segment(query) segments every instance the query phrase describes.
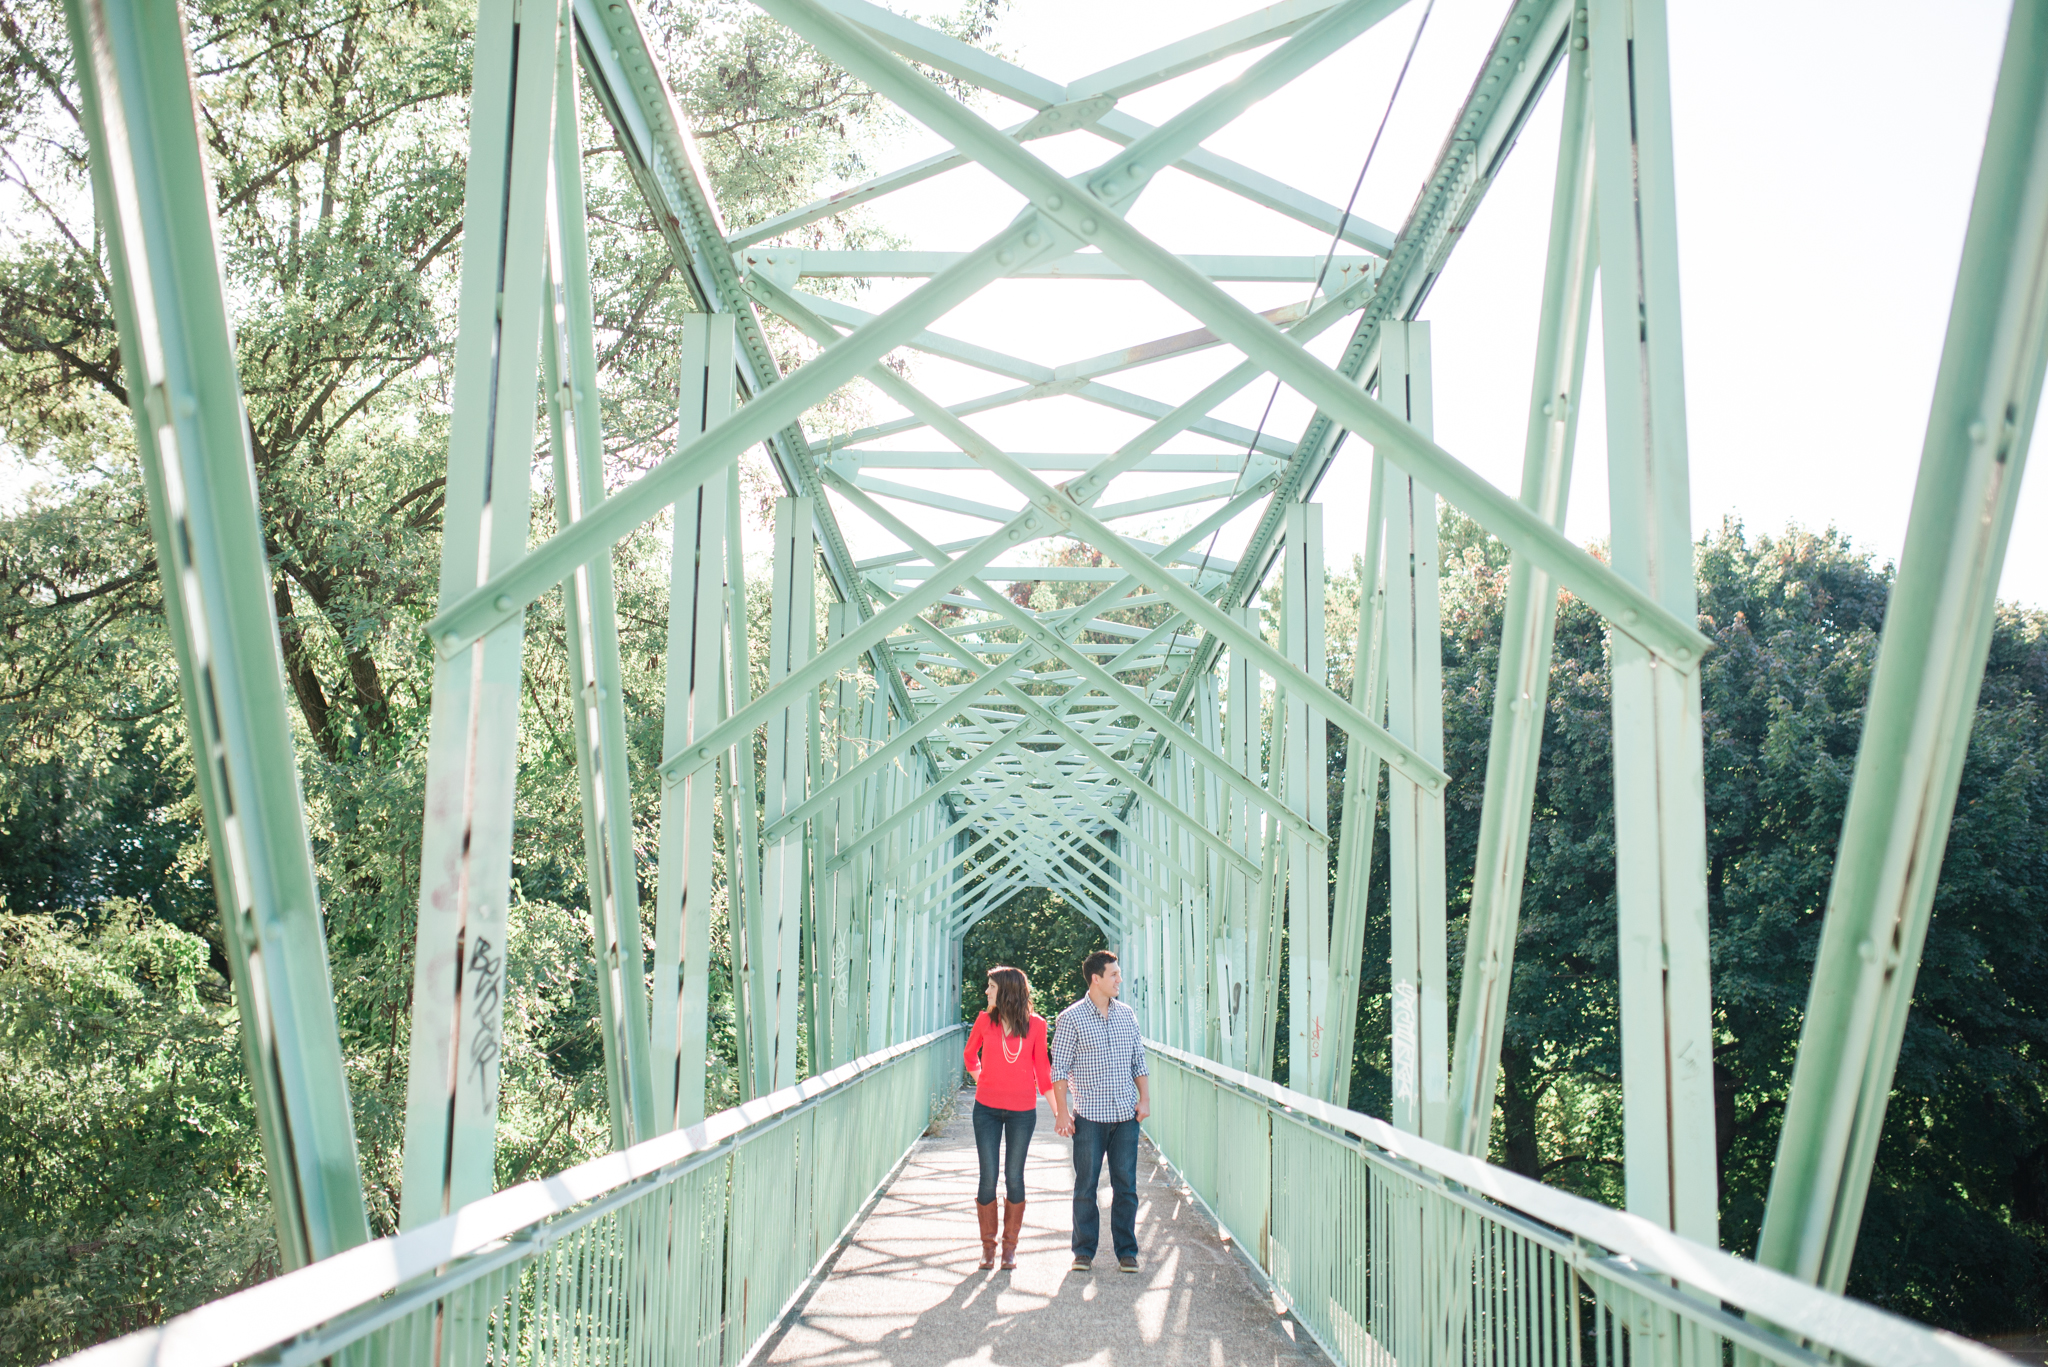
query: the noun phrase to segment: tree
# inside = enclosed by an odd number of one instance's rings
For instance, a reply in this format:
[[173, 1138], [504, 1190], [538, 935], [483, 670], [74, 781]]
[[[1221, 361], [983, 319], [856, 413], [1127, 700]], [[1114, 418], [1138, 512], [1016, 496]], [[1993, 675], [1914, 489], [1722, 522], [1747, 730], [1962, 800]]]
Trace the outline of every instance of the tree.
[[[430, 661], [421, 631], [436, 596], [474, 6], [465, 0], [193, 0], [185, 9], [290, 692], [303, 730], [300, 757], [373, 1227], [395, 1224]], [[11, 761], [0, 775], [0, 934], [17, 990], [0, 1002], [0, 1070], [53, 1097], [93, 1058], [108, 1069], [81, 1107], [153, 1104], [170, 1117], [242, 1069], [131, 429], [62, 8], [55, 0], [0, 0], [0, 459], [28, 488], [0, 517], [0, 727]], [[578, 809], [559, 598], [550, 597], [529, 618], [499, 1178], [560, 1167], [608, 1143]], [[8, 1233], [42, 1251], [0, 1270], [1, 1355], [30, 1361], [184, 1309], [274, 1265], [252, 1127], [215, 1124], [153, 1209], [192, 1238], [128, 1241], [133, 1268], [112, 1271], [106, 1174], [52, 1158], [66, 1138], [41, 1110], [0, 1108], [0, 1153], [37, 1154], [48, 1175], [8, 1211]], [[726, 0], [653, 0], [641, 8], [731, 222], [750, 223], [810, 199], [825, 178], [855, 176], [883, 113], [875, 96], [752, 9]], [[608, 467], [621, 480], [663, 456], [675, 440], [675, 340], [689, 298], [594, 105], [586, 98], [588, 202]], [[657, 527], [627, 541], [615, 557], [642, 850], [653, 848], [666, 612], [666, 550]], [[855, 214], [803, 229], [802, 245], [870, 245], [880, 240]], [[535, 536], [552, 531], [548, 451], [536, 452]], [[101, 1024], [57, 1049], [44, 1024], [86, 1016]], [[970, 39], [984, 34], [994, 6], [977, 2], [952, 27]], [[730, 1004], [714, 1007], [714, 1038], [731, 1054]], [[123, 1074], [132, 1047], [166, 1067]], [[713, 1070], [713, 1104], [729, 1097], [732, 1079]], [[176, 961], [175, 991], [158, 987], [167, 953]]]
[[[1914, 1317], [1975, 1334], [2034, 1327], [2048, 1310], [2048, 1078], [2041, 1069], [2048, 995], [2048, 614], [2005, 607], [2000, 612], [1849, 1292]], [[1730, 522], [1697, 545], [1701, 625], [1715, 642], [1702, 667], [1717, 1112], [1724, 1244], [1746, 1253], [1758, 1234], [1892, 573], [1835, 531], [1756, 537]], [[1610, 719], [1605, 634], [1596, 613], [1562, 594], [1504, 1047], [1493, 1159], [1515, 1170], [1617, 1205], [1622, 1204]], [[1461, 958], [1507, 574], [1505, 548], [1449, 509], [1442, 516], [1448, 861], [1453, 963]], [[1370, 919], [1351, 1104], [1384, 1115], [1387, 1060], [1387, 924], [1380, 910]], [[1384, 836], [1375, 859], [1374, 908], [1385, 907]], [[1333, 731], [1331, 770], [1341, 776], [1342, 733]]]
[[252, 1101], [242, 1068], [236, 1014], [208, 966], [206, 944], [134, 902], [101, 903], [95, 928], [17, 915], [0, 924], [0, 1116], [0, 1258], [7, 1295], [0, 1303], [0, 1357], [35, 1363], [112, 1333], [142, 1327], [187, 1304], [187, 1278], [219, 1293], [275, 1272], [274, 1244]]
[[1032, 985], [1032, 1009], [1049, 1022], [1087, 990], [1080, 968], [1088, 953], [1109, 947], [1101, 929], [1058, 893], [1042, 888], [1027, 888], [1016, 893], [967, 933], [962, 950], [961, 1017], [969, 1022], [986, 1007], [985, 984], [987, 971], [1001, 964], [1023, 970]]

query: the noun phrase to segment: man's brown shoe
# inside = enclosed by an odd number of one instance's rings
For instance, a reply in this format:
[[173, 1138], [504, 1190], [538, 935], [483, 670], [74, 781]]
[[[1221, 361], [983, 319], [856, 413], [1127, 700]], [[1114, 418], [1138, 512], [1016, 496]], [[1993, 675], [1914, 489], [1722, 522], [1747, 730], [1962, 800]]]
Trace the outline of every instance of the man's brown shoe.
[[1086, 1272], [1092, 1270], [1092, 1259], [1076, 1255], [1069, 1270], [1076, 1272]]
[[982, 1250], [980, 1266], [982, 1270], [994, 1269], [996, 1262], [996, 1244], [998, 1215], [996, 1202], [992, 1202], [984, 1205], [977, 1202], [977, 1212]]
[[1003, 1214], [1002, 1255], [1002, 1269], [1012, 1270], [1016, 1267], [1015, 1254], [1021, 1231], [1026, 1202], [1011, 1202], [1006, 1204]]
[[1119, 1257], [1119, 1269], [1124, 1273], [1136, 1274], [1139, 1270], [1138, 1258], [1134, 1257]]

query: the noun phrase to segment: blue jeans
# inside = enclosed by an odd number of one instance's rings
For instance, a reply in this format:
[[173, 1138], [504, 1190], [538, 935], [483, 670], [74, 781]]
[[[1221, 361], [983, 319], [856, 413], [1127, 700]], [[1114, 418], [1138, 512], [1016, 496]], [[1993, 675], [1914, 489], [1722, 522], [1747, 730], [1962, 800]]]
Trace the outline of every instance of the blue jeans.
[[1113, 1248], [1118, 1259], [1135, 1258], [1139, 1252], [1134, 1223], [1138, 1206], [1136, 1187], [1139, 1123], [1136, 1119], [1113, 1122], [1100, 1122], [1077, 1116], [1074, 1121], [1073, 1154], [1076, 1177], [1072, 1210], [1073, 1250], [1077, 1257], [1093, 1258], [1100, 1240], [1100, 1210], [1097, 1191], [1103, 1159], [1107, 1157], [1113, 1191], [1110, 1222]]
[[1026, 1198], [1024, 1172], [1029, 1143], [1035, 1128], [1036, 1110], [1009, 1110], [989, 1107], [977, 1101], [972, 1112], [973, 1129], [979, 1158], [978, 1204], [987, 1206], [996, 1200], [996, 1171], [999, 1147], [1007, 1138], [1007, 1151], [1003, 1165], [1007, 1198], [1011, 1204], [1023, 1204]]

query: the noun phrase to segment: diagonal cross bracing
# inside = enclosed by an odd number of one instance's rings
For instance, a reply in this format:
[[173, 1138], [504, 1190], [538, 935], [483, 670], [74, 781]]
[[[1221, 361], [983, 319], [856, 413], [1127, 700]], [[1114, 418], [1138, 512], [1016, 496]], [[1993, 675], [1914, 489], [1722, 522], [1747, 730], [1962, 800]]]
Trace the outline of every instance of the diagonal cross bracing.
[[[563, 585], [613, 1156], [696, 1153], [707, 1049], [711, 903], [722, 905], [742, 1098], [784, 1097], [804, 1069], [847, 1081], [942, 1039], [961, 993], [962, 936], [1022, 890], [1067, 899], [1124, 954], [1144, 1030], [1195, 1072], [1273, 1098], [1286, 972], [1288, 1104], [1455, 1180], [1485, 1215], [1506, 1176], [1476, 1161], [1487, 1149], [1527, 855], [1553, 605], [1560, 588], [1597, 610], [1611, 631], [1621, 1075], [1627, 1204], [1668, 1258], [1626, 1294], [1740, 1313], [1687, 1322], [1714, 1345], [1874, 1362], [1808, 1313], [1833, 1298], [1720, 1295], [1698, 663], [1663, 0], [1512, 0], [1413, 209], [1396, 233], [1205, 148], [1204, 142], [1404, 6], [1404, 0], [1289, 0], [1061, 83], [864, 0], [759, 0], [759, 7], [943, 139], [951, 150], [732, 232], [630, 0], [482, 1], [475, 45], [400, 1216], [416, 1240], [498, 1202], [495, 1148], [526, 607]], [[166, 13], [127, 0], [67, 0], [113, 299], [271, 1180], [288, 1263], [366, 1238], [188, 68]], [[2037, 4], [2015, 9], [1762, 1236], [1763, 1259], [1838, 1288], [1848, 1273], [1982, 671], [2023, 458], [2048, 367], [2048, 33]], [[1426, 299], [1550, 80], [1567, 92], [1520, 497], [1496, 488], [1434, 440]], [[639, 479], [609, 490], [582, 198], [584, 89], [596, 97], [695, 308], [683, 332], [678, 444]], [[1439, 600], [1439, 495], [1474, 516], [1512, 552], [1460, 1015], [1449, 1028]], [[658, 876], [639, 869], [611, 558], [622, 537], [674, 514]], [[1071, 355], [1033, 358], [940, 328], [1002, 280], [1054, 301], [1089, 279], [1145, 286], [1200, 326], [1102, 352], [1085, 317]], [[836, 213], [974, 165], [1026, 198], [971, 250], [824, 251], [778, 240]], [[1345, 1112], [1381, 761], [1388, 779], [1391, 1127]], [[1371, 446], [1355, 680], [1332, 690], [1323, 637], [1322, 507], [1315, 486], [1354, 432]], [[1194, 256], [1126, 217], [1166, 173], [1186, 175], [1328, 237], [1327, 256], [1262, 243]], [[1597, 276], [1613, 534], [1610, 564], [1561, 535]], [[777, 507], [765, 622], [750, 620], [734, 461], [764, 446], [788, 494]], [[1044, 400], [1137, 434], [1013, 452], [989, 427]], [[1264, 50], [1162, 123], [1136, 120], [1119, 101], [1236, 54]], [[1299, 433], [1233, 423], [1223, 406], [1268, 375], [1313, 405]], [[1164, 399], [1108, 378], [1227, 348], [1237, 359], [1192, 393]], [[811, 411], [857, 379], [902, 410], [820, 444]], [[559, 531], [528, 546], [528, 449], [550, 423]], [[921, 281], [879, 313], [799, 289], [805, 278]], [[437, 1309], [431, 1278], [378, 1285], [425, 1308], [439, 1358], [482, 1322]], [[932, 358], [1002, 387], [940, 403], [898, 353]], [[1020, 106], [999, 129], [918, 69], [937, 71]], [[1078, 176], [1033, 149], [1057, 136], [1100, 139], [1109, 154]], [[1327, 726], [1354, 742], [1342, 777], [1351, 818], [1333, 832]], [[773, 313], [821, 349], [784, 375], [769, 344]], [[524, 1257], [531, 1210], [485, 1242], [494, 1273]], [[1228, 286], [1309, 283], [1280, 308], [1255, 309]], [[934, 513], [988, 525], [940, 542], [918, 524]], [[1350, 339], [1331, 363], [1307, 345], [1349, 318]], [[1229, 477], [1108, 492], [1124, 475]], [[754, 696], [752, 632], [766, 631], [769, 686]], [[362, 1325], [365, 1301], [306, 1323]], [[951, 449], [873, 445], [909, 430]]]

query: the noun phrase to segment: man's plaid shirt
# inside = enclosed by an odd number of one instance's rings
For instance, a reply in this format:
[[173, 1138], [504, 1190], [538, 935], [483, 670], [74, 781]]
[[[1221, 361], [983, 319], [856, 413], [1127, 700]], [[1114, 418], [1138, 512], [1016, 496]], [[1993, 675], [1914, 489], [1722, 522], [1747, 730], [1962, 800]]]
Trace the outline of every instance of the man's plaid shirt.
[[1058, 1016], [1051, 1048], [1052, 1080], [1068, 1082], [1074, 1115], [1105, 1124], [1133, 1119], [1139, 1097], [1135, 1079], [1150, 1074], [1135, 1012], [1120, 1000], [1113, 1000], [1105, 1017], [1085, 995]]

